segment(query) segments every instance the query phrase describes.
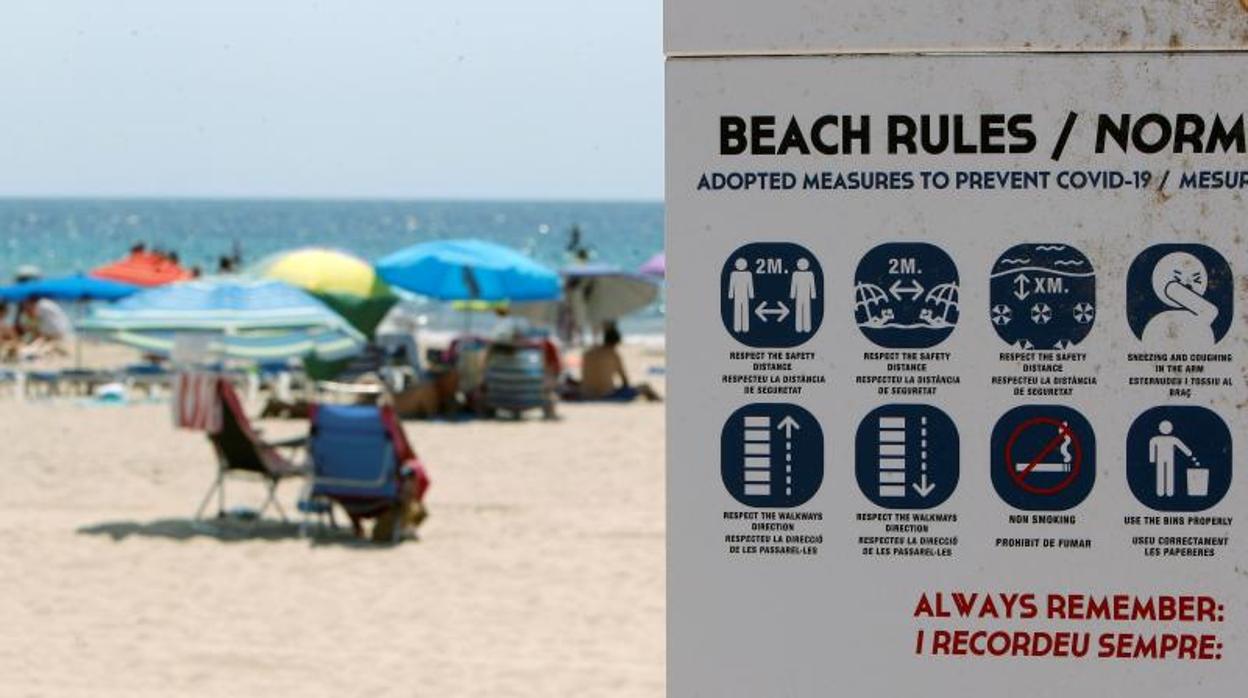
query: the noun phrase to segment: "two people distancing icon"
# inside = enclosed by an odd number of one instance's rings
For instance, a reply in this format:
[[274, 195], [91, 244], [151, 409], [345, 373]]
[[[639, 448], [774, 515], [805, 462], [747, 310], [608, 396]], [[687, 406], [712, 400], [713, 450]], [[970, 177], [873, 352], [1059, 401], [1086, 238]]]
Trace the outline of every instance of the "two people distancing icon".
[[[805, 258], [799, 258], [796, 263], [797, 269], [791, 273], [788, 298], [792, 301], [794, 329], [798, 333], [808, 334], [813, 332], [811, 304], [819, 295], [815, 275], [810, 269], [810, 261]], [[733, 302], [733, 332], [747, 334], [750, 330], [750, 319], [752, 302], [755, 297], [753, 275], [745, 258], [736, 258], [729, 282], [728, 296]], [[767, 310], [765, 301], [756, 310], [764, 321]], [[782, 303], [779, 307], [781, 322], [789, 310]]]
[[725, 326], [736, 339], [750, 346], [763, 347], [791, 347], [801, 344], [817, 331], [822, 319], [823, 280], [820, 264], [808, 250], [792, 243], [753, 243], [739, 248], [728, 259], [721, 276], [721, 315]]

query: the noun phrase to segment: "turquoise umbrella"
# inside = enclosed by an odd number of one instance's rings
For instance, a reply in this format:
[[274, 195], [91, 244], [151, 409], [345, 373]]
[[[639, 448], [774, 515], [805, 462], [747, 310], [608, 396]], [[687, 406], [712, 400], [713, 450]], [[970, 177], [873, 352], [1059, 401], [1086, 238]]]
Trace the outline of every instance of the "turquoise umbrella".
[[96, 308], [79, 326], [81, 330], [152, 353], [169, 355], [180, 335], [199, 335], [210, 351], [226, 358], [272, 361], [312, 355], [324, 360], [334, 360], [354, 356], [362, 350], [365, 340], [344, 318], [307, 293], [281, 282], [266, 280], [207, 279], [163, 286], [140, 292], [109, 306]]
[[400, 250], [379, 260], [376, 265], [379, 275], [392, 286], [440, 300], [529, 301], [552, 300], [561, 296], [561, 281], [557, 273], [515, 250], [495, 243], [472, 239], [456, 239], [425, 242]]
[[137, 286], [80, 275], [72, 275], [63, 277], [30, 281], [0, 288], [0, 300], [17, 301], [32, 297], [38, 297], [64, 301], [117, 300], [133, 294], [140, 290]]

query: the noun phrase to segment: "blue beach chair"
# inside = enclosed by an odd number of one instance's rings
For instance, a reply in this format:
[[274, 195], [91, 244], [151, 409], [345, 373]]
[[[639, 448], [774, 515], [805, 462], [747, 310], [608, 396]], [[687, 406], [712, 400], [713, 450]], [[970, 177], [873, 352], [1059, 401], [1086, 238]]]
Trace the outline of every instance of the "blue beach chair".
[[304, 530], [306, 534], [308, 514], [324, 511], [326, 504], [337, 504], [347, 512], [357, 533], [361, 532], [360, 522], [364, 519], [377, 519], [373, 532], [375, 541], [400, 541], [409, 520], [418, 523], [424, 511], [413, 517], [413, 506], [419, 506], [429, 482], [390, 406], [320, 404], [312, 406], [311, 431], [308, 451], [311, 467], [309, 487], [300, 506], [305, 511]]

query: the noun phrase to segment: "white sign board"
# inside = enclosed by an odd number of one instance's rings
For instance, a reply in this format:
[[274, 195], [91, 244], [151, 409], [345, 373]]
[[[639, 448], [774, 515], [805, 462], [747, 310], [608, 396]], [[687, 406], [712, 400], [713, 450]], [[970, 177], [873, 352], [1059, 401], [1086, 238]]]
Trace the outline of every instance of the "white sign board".
[[1248, 145], [1245, 134], [1248, 93], [1243, 56], [1207, 54], [1018, 55], [677, 58], [668, 61], [669, 447], [669, 696], [695, 696], [1232, 696], [1248, 686], [1248, 390], [1248, 280]]
[[1058, 0], [1003, 2], [996, 0], [951, 0], [908, 2], [885, 0], [669, 0], [665, 2], [666, 48], [669, 55], [719, 55], [913, 51], [1025, 50], [1030, 51], [1223, 49], [1248, 46], [1248, 0]]

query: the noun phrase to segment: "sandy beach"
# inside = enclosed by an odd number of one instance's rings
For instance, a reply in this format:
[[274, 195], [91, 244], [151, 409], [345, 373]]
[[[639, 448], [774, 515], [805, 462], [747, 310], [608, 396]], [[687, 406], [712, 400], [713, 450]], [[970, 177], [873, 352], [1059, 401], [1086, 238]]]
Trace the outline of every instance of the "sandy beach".
[[[215, 457], [203, 434], [175, 431], [165, 402], [106, 407], [71, 398], [22, 402], [0, 395], [0, 574], [0, 694], [7, 696], [559, 696], [658, 696], [664, 693], [664, 432], [662, 404], [562, 404], [560, 421], [406, 422], [407, 433], [435, 480], [427, 501], [432, 513], [417, 542], [384, 548], [332, 536], [304, 541], [295, 525], [226, 523], [204, 530], [190, 520], [214, 473]], [[229, 484], [230, 504], [259, 505], [263, 492], [260, 484], [238, 479]], [[661, 353], [633, 348], [625, 354], [634, 376], [647, 379], [647, 365], [663, 363]], [[303, 422], [264, 421], [264, 434], [274, 438], [305, 432]], [[300, 483], [287, 482], [279, 494], [287, 512], [294, 511]]]

